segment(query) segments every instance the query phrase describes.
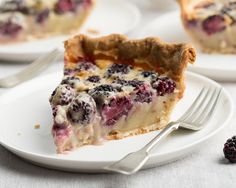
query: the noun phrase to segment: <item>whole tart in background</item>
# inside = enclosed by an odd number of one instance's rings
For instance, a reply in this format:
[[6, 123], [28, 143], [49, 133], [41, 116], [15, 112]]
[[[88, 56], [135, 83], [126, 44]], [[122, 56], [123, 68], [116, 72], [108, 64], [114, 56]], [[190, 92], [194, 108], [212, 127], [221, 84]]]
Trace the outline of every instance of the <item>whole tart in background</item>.
[[187, 32], [191, 37], [198, 47], [203, 51], [209, 53], [229, 53], [236, 54], [236, 0], [178, 0], [181, 8], [181, 15], [184, 26]]
[[164, 42], [157, 38], [147, 38], [139, 40], [130, 40], [122, 35], [115, 34], [104, 37], [93, 38], [83, 35], [79, 35], [65, 42], [65, 54], [64, 77], [61, 82], [53, 92], [50, 98], [50, 102], [53, 113], [53, 121], [52, 132], [58, 153], [63, 153], [84, 145], [93, 144], [99, 144], [106, 140], [119, 139], [164, 128], [167, 124], [171, 113], [175, 103], [182, 98], [185, 88], [184, 75], [185, 69], [188, 63], [194, 63], [195, 59], [195, 51], [190, 45], [184, 44], [169, 44]]
[[0, 3], [0, 44], [12, 42], [26, 41], [36, 39], [43, 38], [60, 35], [68, 34], [77, 33], [91, 11], [94, 5], [94, 0], [2, 0]]

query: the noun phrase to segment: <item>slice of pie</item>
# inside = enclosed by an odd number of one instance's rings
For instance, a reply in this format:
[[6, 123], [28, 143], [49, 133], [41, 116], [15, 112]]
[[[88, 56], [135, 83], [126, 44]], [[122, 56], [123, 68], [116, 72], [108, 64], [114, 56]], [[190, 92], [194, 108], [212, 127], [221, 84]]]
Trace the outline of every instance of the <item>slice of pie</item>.
[[236, 0], [197, 0], [199, 1], [193, 0], [179, 0], [181, 8], [182, 14], [182, 19], [184, 26], [191, 37], [194, 41], [204, 52], [213, 53], [236, 53]]
[[0, 44], [23, 41], [54, 36], [58, 35], [69, 34], [78, 32], [80, 28], [86, 19], [90, 12], [93, 7], [95, 0], [2, 0], [0, 3]]
[[106, 140], [121, 139], [125, 137], [145, 133], [165, 127], [169, 120], [170, 114], [176, 102], [183, 96], [184, 88], [184, 71], [188, 63], [194, 63], [195, 59], [195, 51], [191, 46], [184, 44], [168, 44], [156, 38], [148, 38], [141, 40], [128, 40], [125, 36], [115, 34], [99, 38], [90, 38], [83, 35], [79, 35], [65, 42], [65, 58], [64, 77], [62, 81], [52, 94], [50, 101], [53, 111], [54, 123], [52, 128], [52, 132], [58, 153], [62, 153], [87, 144], [99, 144]]

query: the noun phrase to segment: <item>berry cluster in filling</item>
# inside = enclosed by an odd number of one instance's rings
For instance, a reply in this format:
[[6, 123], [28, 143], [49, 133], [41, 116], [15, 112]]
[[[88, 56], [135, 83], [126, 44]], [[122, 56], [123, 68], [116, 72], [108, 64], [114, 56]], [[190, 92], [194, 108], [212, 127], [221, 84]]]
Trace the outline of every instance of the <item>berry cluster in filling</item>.
[[0, 5], [0, 35], [13, 37], [15, 36], [22, 31], [24, 27], [23, 28], [24, 23], [22, 18], [25, 16], [32, 16], [34, 20], [35, 23], [41, 25], [45, 23], [49, 18], [51, 14], [55, 14], [59, 16], [60, 16], [67, 13], [76, 14], [82, 8], [80, 7], [85, 8], [91, 5], [93, 1], [89, 0], [57, 0], [49, 6], [50, 3], [45, 3], [44, 0], [38, 0], [33, 3], [29, 3], [28, 4], [26, 0], [4, 0]]
[[220, 2], [201, 2], [194, 6], [193, 8], [195, 12], [196, 18], [194, 18], [187, 20], [186, 25], [189, 27], [201, 27], [204, 32], [208, 35], [211, 35], [225, 30], [228, 26], [235, 25], [236, 23], [236, 1], [228, 1], [224, 0]]
[[95, 123], [99, 119], [102, 125], [106, 127], [113, 127], [122, 119], [126, 118], [135, 106], [144, 104], [148, 105], [155, 102], [159, 98], [174, 93], [176, 88], [176, 83], [172, 79], [153, 71], [145, 71], [140, 68], [134, 67], [130, 65], [117, 62], [115, 63], [106, 61], [101, 68], [101, 63], [94, 62], [83, 58], [79, 63], [68, 66], [67, 65], [64, 71], [64, 78], [61, 83], [53, 92], [50, 99], [50, 102], [53, 109], [54, 123], [53, 130], [65, 130], [66, 123], [76, 127], [83, 127]]

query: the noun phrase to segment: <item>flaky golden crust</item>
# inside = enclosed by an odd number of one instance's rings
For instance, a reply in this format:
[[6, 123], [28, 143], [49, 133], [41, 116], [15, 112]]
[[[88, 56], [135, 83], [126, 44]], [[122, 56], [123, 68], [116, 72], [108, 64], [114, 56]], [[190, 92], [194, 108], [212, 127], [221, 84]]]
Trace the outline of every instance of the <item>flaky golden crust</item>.
[[117, 34], [114, 34], [106, 36], [97, 38], [91, 38], [87, 36], [83, 35], [78, 35], [71, 39], [65, 42], [65, 50], [66, 48], [65, 57], [66, 66], [72, 63], [77, 63], [79, 58], [89, 57], [90, 58], [108, 57], [117, 60], [130, 63], [135, 66], [140, 66], [146, 69], [154, 70], [161, 74], [165, 74], [174, 80], [178, 83], [179, 97], [183, 97], [182, 96], [184, 89], [184, 71], [188, 63], [193, 64], [195, 60], [196, 56], [195, 51], [193, 47], [187, 44], [171, 44], [164, 42], [158, 38], [151, 37], [143, 39], [137, 40], [129, 40], [126, 36]]

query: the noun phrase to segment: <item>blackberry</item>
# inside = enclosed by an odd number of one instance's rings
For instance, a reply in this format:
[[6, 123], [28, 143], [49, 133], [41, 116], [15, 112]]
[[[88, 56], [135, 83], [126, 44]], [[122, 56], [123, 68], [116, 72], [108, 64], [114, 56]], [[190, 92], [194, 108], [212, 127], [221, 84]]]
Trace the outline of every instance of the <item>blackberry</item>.
[[57, 0], [59, 1], [55, 4], [54, 11], [58, 14], [63, 14], [67, 12], [74, 12], [76, 9], [76, 4], [74, 0]]
[[61, 137], [68, 136], [70, 134], [69, 131], [68, 126], [65, 124], [58, 124], [54, 122], [52, 129], [52, 132], [53, 136]]
[[113, 81], [114, 84], [118, 84], [122, 86], [128, 85], [128, 81], [127, 80], [119, 79], [119, 78]]
[[105, 84], [98, 86], [88, 91], [88, 93], [92, 96], [97, 97], [95, 96], [105, 95], [103, 96], [108, 96], [112, 93], [110, 92], [117, 92], [117, 89], [111, 85]]
[[63, 105], [61, 106], [67, 105], [71, 102], [75, 95], [75, 91], [74, 90], [70, 85], [62, 84], [63, 85], [59, 85], [53, 92], [49, 100], [52, 105], [54, 106], [59, 105]]
[[96, 109], [95, 111], [96, 106], [94, 101], [92, 97], [87, 94], [84, 93], [79, 95], [73, 100], [68, 109], [67, 116], [69, 120], [73, 123], [78, 123], [82, 125], [86, 125], [92, 122], [93, 118], [94, 120]]
[[224, 17], [221, 15], [213, 15], [211, 16], [210, 16], [202, 22], [202, 27], [205, 32], [209, 35], [214, 34], [218, 32], [222, 31], [226, 28], [225, 21]]
[[133, 104], [132, 103], [130, 97], [125, 96], [123, 97], [118, 97], [111, 99], [109, 103], [108, 104], [104, 104], [101, 110], [102, 120], [103, 118], [104, 125], [109, 126], [111, 126], [115, 124], [122, 116], [127, 115], [130, 110], [131, 109]]
[[151, 82], [152, 87], [156, 90], [157, 94], [157, 96], [165, 96], [163, 95], [168, 94], [173, 93], [173, 92], [176, 87], [176, 83], [171, 79], [167, 77], [161, 77], [160, 79], [160, 77], [156, 79]]
[[148, 103], [152, 102], [153, 96], [153, 92], [146, 87], [144, 85], [143, 87], [139, 87], [138, 91], [135, 93], [134, 97], [134, 101], [136, 102], [145, 103], [143, 102]]
[[157, 75], [158, 74], [152, 71], [144, 71], [140, 74], [145, 78], [150, 77], [155, 78]]
[[139, 80], [135, 79], [133, 80], [128, 81], [128, 85], [129, 85], [137, 89], [142, 86], [144, 85], [144, 81]]
[[75, 87], [76, 83], [80, 82], [80, 79], [78, 77], [72, 76], [66, 76], [68, 77], [64, 77], [64, 78], [61, 82], [61, 84], [67, 84], [71, 86], [73, 89]]
[[223, 150], [225, 158], [229, 160], [231, 163], [235, 163], [236, 161], [236, 136], [234, 136], [230, 139], [228, 139], [224, 145], [224, 146]]
[[129, 65], [125, 64], [113, 64], [112, 66], [111, 64], [111, 68], [110, 66], [107, 71], [107, 75], [110, 76], [113, 74], [118, 73], [126, 74], [129, 73], [130, 69], [131, 69], [133, 68]]
[[87, 80], [91, 82], [96, 83], [100, 82], [101, 78], [99, 76], [95, 75], [94, 76], [90, 76]]
[[74, 69], [70, 69], [66, 68], [65, 70], [64, 68], [64, 74], [65, 76], [69, 76], [75, 73], [75, 70]]
[[135, 88], [137, 88], [143, 85], [144, 83], [144, 81], [139, 80], [135, 79], [133, 80], [129, 80], [117, 79], [113, 81], [113, 83], [118, 84], [122, 86], [131, 86]]
[[84, 60], [85, 61], [82, 61], [79, 63], [77, 68], [75, 69], [78, 71], [88, 70], [96, 67], [96, 66], [93, 62]]
[[46, 9], [45, 9], [37, 14], [36, 17], [36, 22], [42, 24], [43, 23], [48, 19], [50, 11], [47, 7]]

